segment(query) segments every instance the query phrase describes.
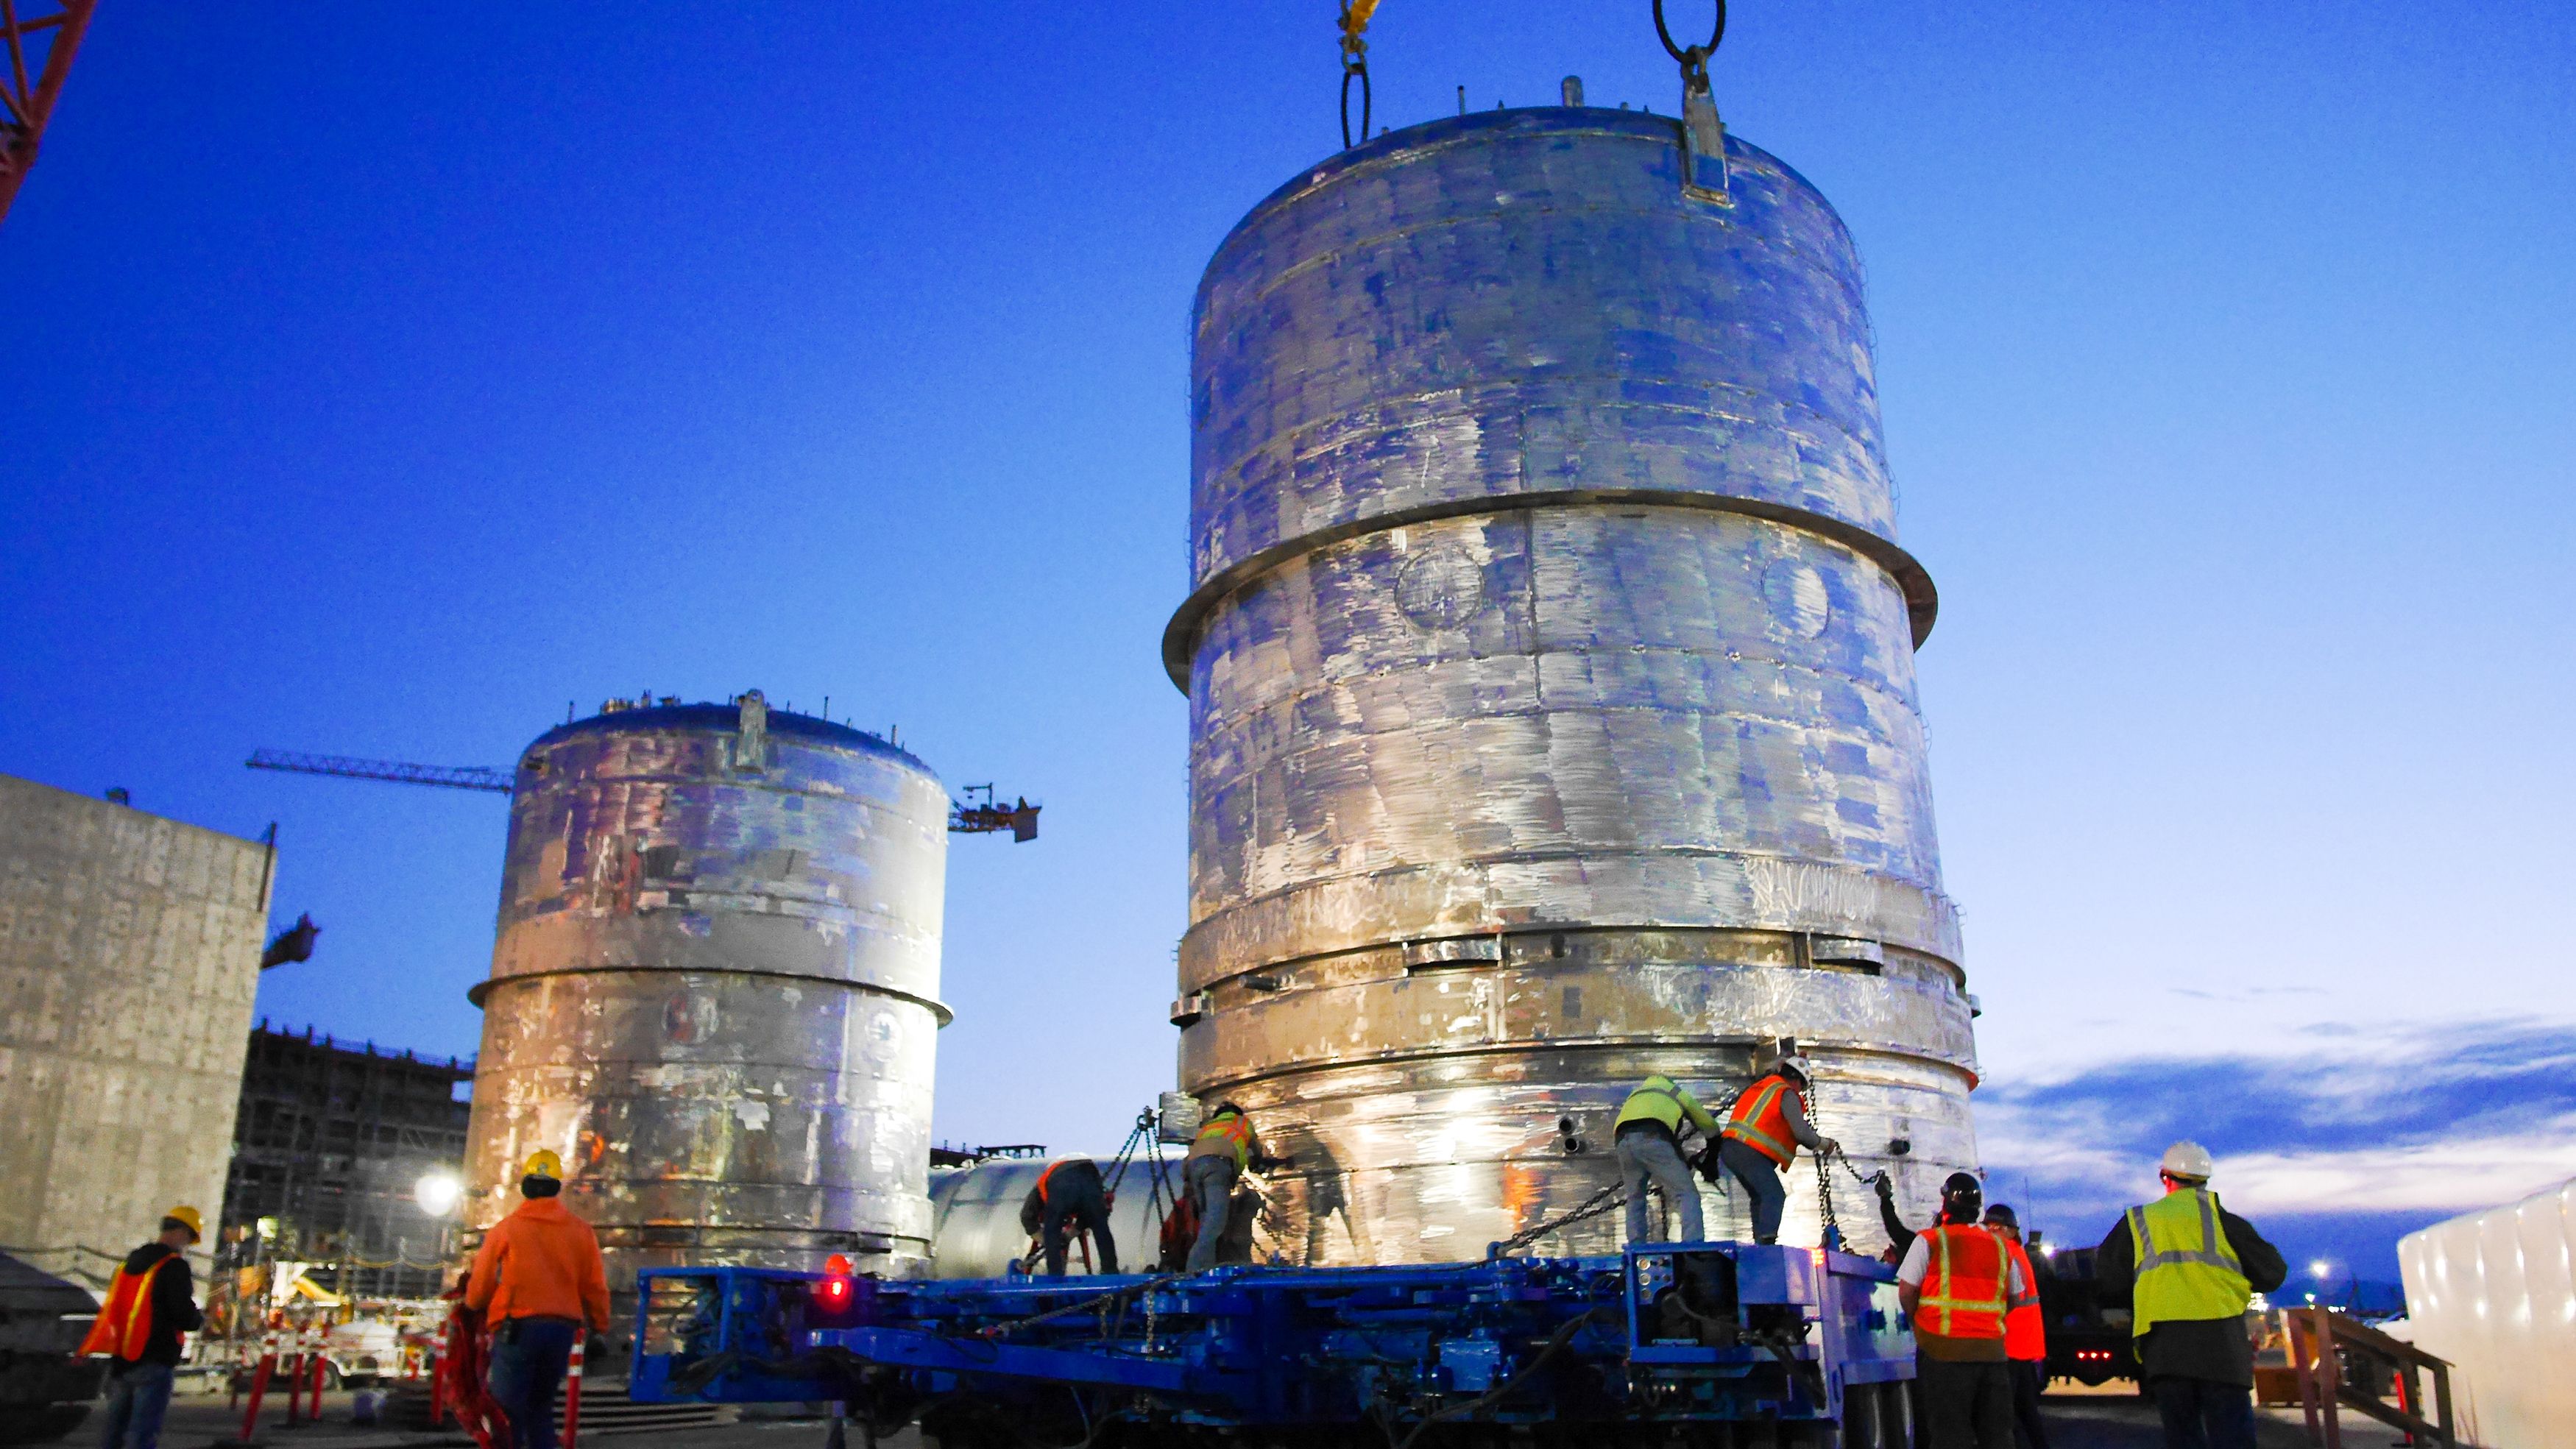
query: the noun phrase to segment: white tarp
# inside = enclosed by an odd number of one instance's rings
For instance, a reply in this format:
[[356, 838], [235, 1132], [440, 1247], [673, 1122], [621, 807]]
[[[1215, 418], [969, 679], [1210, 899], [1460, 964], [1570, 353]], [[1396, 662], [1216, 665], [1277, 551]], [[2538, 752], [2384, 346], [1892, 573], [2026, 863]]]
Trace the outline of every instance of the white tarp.
[[2398, 1246], [2412, 1342], [2453, 1364], [2453, 1395], [2461, 1437], [2489, 1449], [2555, 1449], [2576, 1443], [2576, 1265], [2576, 1180], [2513, 1204], [2451, 1219], [2403, 1237]]

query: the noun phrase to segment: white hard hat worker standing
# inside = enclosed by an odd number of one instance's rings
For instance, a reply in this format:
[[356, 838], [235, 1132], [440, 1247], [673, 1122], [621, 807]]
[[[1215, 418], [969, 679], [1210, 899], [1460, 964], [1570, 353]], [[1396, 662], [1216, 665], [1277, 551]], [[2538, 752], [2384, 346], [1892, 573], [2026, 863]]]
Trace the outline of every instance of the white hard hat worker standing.
[[2170, 1449], [2206, 1445], [2211, 1449], [2254, 1449], [2252, 1346], [2243, 1320], [2252, 1292], [2276, 1290], [2288, 1276], [2283, 1256], [2242, 1218], [2225, 1210], [2209, 1186], [2215, 1168], [2208, 1150], [2186, 1139], [2168, 1148], [2158, 1165], [2163, 1197], [2128, 1211], [2104, 1238], [2096, 1255], [2096, 1272], [2107, 1297], [2130, 1285], [2134, 1344], [2143, 1386], [2158, 1405]]
[[1801, 1145], [1824, 1156], [1840, 1151], [1838, 1142], [1820, 1135], [1809, 1122], [1806, 1097], [1814, 1074], [1807, 1058], [1791, 1053], [1766, 1064], [1760, 1076], [1735, 1099], [1720, 1136], [1720, 1163], [1747, 1190], [1752, 1205], [1755, 1242], [1776, 1243], [1787, 1193], [1779, 1175], [1789, 1167]]

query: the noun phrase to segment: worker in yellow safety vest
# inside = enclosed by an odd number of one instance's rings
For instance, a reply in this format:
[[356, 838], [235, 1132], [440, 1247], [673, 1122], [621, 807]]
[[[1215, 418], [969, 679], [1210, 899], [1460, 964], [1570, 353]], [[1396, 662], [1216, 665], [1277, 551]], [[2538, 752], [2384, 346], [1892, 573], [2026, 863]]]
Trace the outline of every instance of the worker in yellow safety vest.
[[154, 1449], [172, 1393], [183, 1333], [202, 1327], [202, 1316], [193, 1299], [192, 1275], [183, 1253], [202, 1239], [202, 1216], [195, 1207], [179, 1204], [161, 1217], [159, 1236], [130, 1253], [110, 1281], [107, 1297], [78, 1352], [110, 1357], [106, 1409], [100, 1441], [103, 1449]]
[[1755, 1242], [1776, 1243], [1787, 1194], [1779, 1174], [1794, 1160], [1799, 1145], [1827, 1155], [1840, 1150], [1837, 1141], [1819, 1135], [1809, 1121], [1805, 1094], [1811, 1083], [1811, 1067], [1806, 1058], [1792, 1054], [1776, 1058], [1735, 1100], [1722, 1133], [1719, 1156], [1728, 1173], [1745, 1187], [1752, 1203]]
[[2130, 1287], [2134, 1346], [2142, 1382], [2157, 1403], [2170, 1449], [2205, 1445], [2212, 1449], [2254, 1449], [2252, 1347], [2243, 1319], [2254, 1291], [2273, 1292], [2287, 1279], [2287, 1264], [2245, 1219], [2226, 1211], [2208, 1185], [2215, 1167], [2206, 1149], [2185, 1140], [2168, 1148], [2158, 1167], [2164, 1194], [2157, 1202], [2130, 1208], [2096, 1250], [2096, 1280], [2108, 1294]]
[[1715, 1135], [1720, 1125], [1712, 1113], [1671, 1077], [1659, 1074], [1646, 1077], [1626, 1098], [1615, 1121], [1613, 1143], [1624, 1186], [1627, 1242], [1652, 1242], [1659, 1236], [1650, 1220], [1646, 1191], [1649, 1183], [1660, 1189], [1668, 1206], [1679, 1215], [1680, 1241], [1704, 1241], [1706, 1225], [1696, 1183], [1680, 1152], [1680, 1134], [1685, 1120], [1704, 1133]]
[[1196, 1273], [1214, 1267], [1220, 1239], [1226, 1230], [1235, 1185], [1246, 1170], [1268, 1160], [1243, 1108], [1229, 1100], [1220, 1104], [1204, 1118], [1184, 1164], [1184, 1188], [1196, 1205], [1199, 1218], [1198, 1231], [1186, 1261], [1186, 1271]]

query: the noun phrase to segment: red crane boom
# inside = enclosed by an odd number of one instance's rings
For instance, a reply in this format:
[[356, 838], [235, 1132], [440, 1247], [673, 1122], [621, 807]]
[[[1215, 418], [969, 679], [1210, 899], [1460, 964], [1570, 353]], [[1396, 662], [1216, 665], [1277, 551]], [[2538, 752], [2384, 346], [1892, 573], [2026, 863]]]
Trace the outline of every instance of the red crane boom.
[[44, 131], [97, 0], [0, 0], [0, 106], [0, 220], [4, 220], [24, 177], [35, 160]]

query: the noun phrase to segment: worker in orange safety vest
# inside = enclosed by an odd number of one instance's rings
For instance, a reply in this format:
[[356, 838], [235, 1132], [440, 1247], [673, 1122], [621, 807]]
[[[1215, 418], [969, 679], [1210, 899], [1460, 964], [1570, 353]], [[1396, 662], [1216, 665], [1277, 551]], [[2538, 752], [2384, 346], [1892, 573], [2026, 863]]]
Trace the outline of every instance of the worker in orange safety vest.
[[202, 1240], [202, 1216], [195, 1207], [179, 1204], [162, 1216], [158, 1238], [130, 1252], [111, 1280], [107, 1297], [78, 1352], [110, 1357], [107, 1401], [100, 1442], [104, 1449], [151, 1449], [157, 1444], [181, 1355], [181, 1335], [202, 1326], [202, 1316], [193, 1299], [191, 1271], [183, 1256], [186, 1248]]
[[1898, 1270], [1899, 1298], [1915, 1333], [1929, 1449], [2016, 1449], [2011, 1386], [2007, 1365], [2007, 1318], [2012, 1309], [2037, 1300], [2031, 1282], [2000, 1235], [1978, 1221], [1983, 1189], [1971, 1174], [1955, 1173], [1944, 1183], [1942, 1221], [1916, 1236]]
[[1119, 1272], [1117, 1249], [1110, 1221], [1110, 1195], [1098, 1164], [1091, 1157], [1078, 1155], [1055, 1160], [1045, 1168], [1023, 1202], [1020, 1215], [1023, 1231], [1039, 1238], [1046, 1274], [1055, 1277], [1065, 1276], [1068, 1245], [1074, 1231], [1088, 1232], [1097, 1257], [1096, 1272], [1113, 1275]]
[[572, 1346], [585, 1331], [606, 1332], [610, 1310], [602, 1256], [592, 1227], [560, 1204], [565, 1172], [556, 1152], [541, 1149], [525, 1160], [520, 1186], [524, 1202], [490, 1228], [475, 1255], [464, 1302], [486, 1318], [493, 1334], [488, 1388], [510, 1421], [515, 1449], [555, 1449], [557, 1442], [556, 1396], [568, 1370]]
[[1719, 1159], [1728, 1172], [1745, 1187], [1752, 1201], [1754, 1239], [1757, 1243], [1776, 1244], [1787, 1197], [1779, 1172], [1791, 1164], [1800, 1145], [1826, 1155], [1839, 1151], [1839, 1143], [1819, 1135], [1809, 1122], [1805, 1094], [1811, 1083], [1810, 1063], [1802, 1056], [1784, 1055], [1766, 1065], [1762, 1074], [1736, 1098], [1720, 1136]]
[[2037, 1296], [2040, 1281], [2035, 1263], [2026, 1248], [2016, 1212], [2009, 1204], [1995, 1203], [1984, 1208], [1983, 1224], [2000, 1237], [2016, 1271], [2032, 1286], [2032, 1298], [2012, 1305], [2006, 1316], [2005, 1335], [2008, 1376], [2011, 1381], [2014, 1418], [2025, 1449], [2048, 1449], [2048, 1441], [2040, 1409], [2040, 1398], [2045, 1385], [2047, 1352], [2044, 1311]]

